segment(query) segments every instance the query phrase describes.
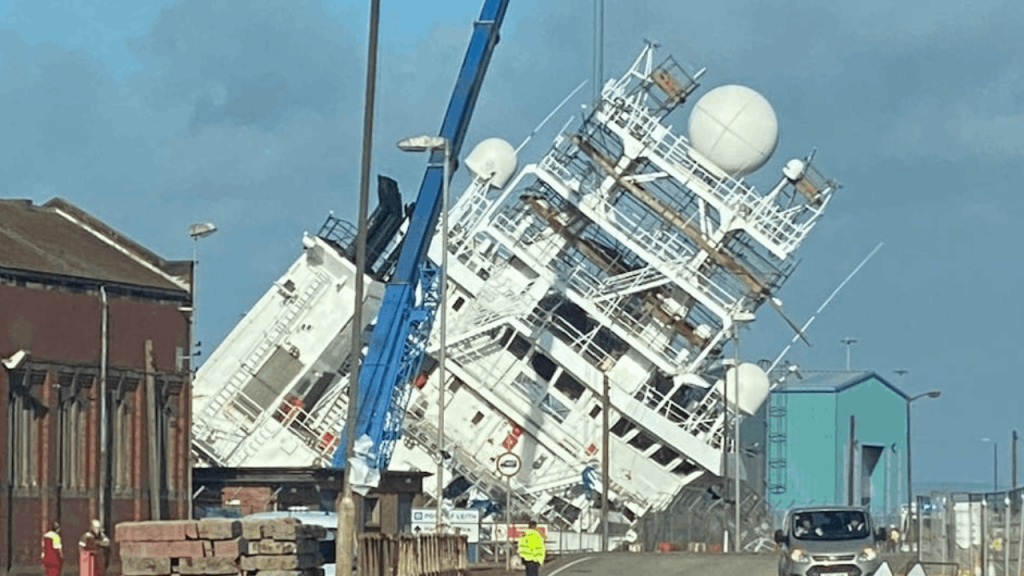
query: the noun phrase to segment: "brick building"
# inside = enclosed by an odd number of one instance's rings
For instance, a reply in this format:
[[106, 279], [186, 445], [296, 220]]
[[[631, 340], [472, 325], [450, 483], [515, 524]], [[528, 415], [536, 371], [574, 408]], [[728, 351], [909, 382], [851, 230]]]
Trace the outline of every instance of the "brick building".
[[[64, 200], [54, 199], [39, 207], [26, 200], [0, 200], [0, 408], [0, 553], [0, 576], [43, 573], [39, 560], [41, 536], [52, 521], [60, 521], [65, 545], [65, 574], [78, 573], [77, 542], [92, 518], [100, 518], [109, 532], [118, 521], [189, 517], [190, 388], [188, 354], [190, 342], [191, 261], [168, 262]], [[111, 559], [110, 573], [119, 573], [116, 549]]]

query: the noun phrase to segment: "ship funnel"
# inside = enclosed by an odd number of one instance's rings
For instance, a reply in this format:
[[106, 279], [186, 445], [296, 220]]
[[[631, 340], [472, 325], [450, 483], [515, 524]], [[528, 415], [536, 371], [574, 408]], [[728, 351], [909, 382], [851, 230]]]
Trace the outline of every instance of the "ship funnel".
[[465, 161], [466, 166], [476, 178], [486, 179], [491, 178], [490, 187], [502, 189], [515, 172], [517, 167], [517, 156], [515, 150], [510, 143], [498, 138], [488, 138], [476, 145]]

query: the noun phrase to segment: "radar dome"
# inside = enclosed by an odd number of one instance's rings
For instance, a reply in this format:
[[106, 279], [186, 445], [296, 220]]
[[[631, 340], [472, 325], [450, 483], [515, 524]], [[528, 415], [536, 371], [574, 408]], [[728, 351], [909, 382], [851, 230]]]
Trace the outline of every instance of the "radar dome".
[[[755, 414], [768, 397], [770, 384], [768, 376], [758, 365], [750, 363], [740, 363], [738, 369], [739, 393], [737, 402], [737, 368], [731, 366], [726, 373], [725, 383], [727, 383], [728, 400], [730, 405], [738, 407], [739, 411], [747, 415]], [[720, 379], [714, 388], [722, 394], [723, 383]]]
[[491, 186], [502, 189], [509, 179], [515, 172], [517, 165], [517, 155], [511, 144], [499, 138], [488, 138], [476, 145], [465, 161], [467, 168], [477, 177], [486, 179], [492, 176]]
[[778, 140], [778, 121], [772, 106], [761, 94], [747, 87], [739, 85], [724, 85], [710, 91], [698, 100], [689, 117], [688, 129], [691, 145], [698, 153], [732, 176], [741, 176], [751, 173], [763, 166], [775, 150]]

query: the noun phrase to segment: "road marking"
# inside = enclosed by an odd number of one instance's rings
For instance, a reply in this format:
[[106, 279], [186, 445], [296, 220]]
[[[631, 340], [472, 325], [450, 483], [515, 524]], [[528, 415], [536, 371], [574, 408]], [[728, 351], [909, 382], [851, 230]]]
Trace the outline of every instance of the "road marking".
[[591, 559], [593, 557], [585, 557], [576, 560], [568, 564], [557, 569], [550, 574], [550, 576], [555, 576], [564, 570], [565, 570], [576, 564], [580, 563], [587, 560]]

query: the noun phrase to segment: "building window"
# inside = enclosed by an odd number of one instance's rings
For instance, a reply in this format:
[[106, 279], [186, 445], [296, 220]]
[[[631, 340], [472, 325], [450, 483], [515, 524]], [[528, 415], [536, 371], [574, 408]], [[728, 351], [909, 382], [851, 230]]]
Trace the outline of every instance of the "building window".
[[[37, 486], [39, 481], [38, 474], [39, 455], [38, 444], [39, 425], [37, 410], [33, 399], [24, 393], [15, 392], [11, 396], [11, 418], [9, 426], [9, 433], [12, 448], [10, 460], [13, 471], [13, 483], [16, 488], [31, 488]], [[12, 376], [12, 388], [17, 380]]]
[[131, 417], [133, 412], [132, 407], [133, 403], [129, 396], [123, 396], [116, 406], [114, 423], [115, 435], [114, 459], [115, 479], [115, 491], [127, 491], [131, 489], [131, 472], [134, 466], [132, 459], [132, 434]]
[[62, 410], [61, 451], [61, 483], [63, 487], [71, 489], [84, 489], [83, 459], [86, 452], [83, 445], [85, 429], [83, 415], [84, 401], [80, 398], [75, 398], [66, 404]]

